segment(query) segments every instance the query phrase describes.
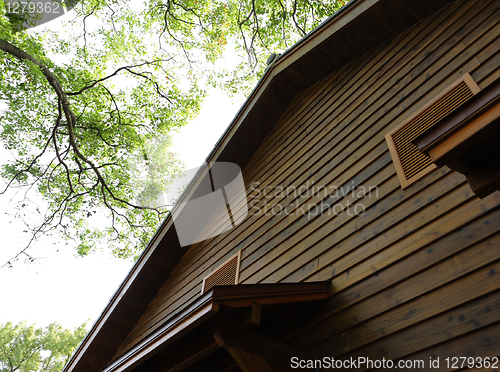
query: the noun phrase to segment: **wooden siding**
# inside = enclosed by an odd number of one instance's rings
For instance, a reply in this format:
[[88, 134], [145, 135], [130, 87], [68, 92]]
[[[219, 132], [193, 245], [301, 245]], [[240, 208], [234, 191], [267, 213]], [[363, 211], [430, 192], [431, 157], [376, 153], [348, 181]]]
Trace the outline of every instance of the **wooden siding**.
[[[332, 295], [324, 306], [307, 314], [299, 314], [267, 331], [269, 335], [296, 347], [335, 357], [364, 356], [393, 359], [414, 357], [428, 360], [430, 355], [453, 356], [475, 351], [474, 356], [500, 356], [500, 208], [500, 192], [481, 200], [474, 196], [463, 176], [446, 168], [437, 169], [405, 190], [401, 189], [384, 136], [467, 71], [482, 89], [500, 76], [500, 1], [474, 0], [454, 3], [387, 43], [312, 86], [293, 101], [242, 173], [248, 188], [249, 215], [237, 228], [191, 247], [120, 348], [118, 355], [154, 331], [167, 319], [200, 294], [203, 278], [238, 251], [242, 253], [240, 283], [288, 282], [332, 280]], [[319, 203], [362, 204], [366, 209], [362, 215], [328, 213], [309, 215]], [[309, 191], [301, 197], [267, 197], [255, 190], [258, 181], [258, 189], [309, 185]], [[311, 182], [315, 187], [350, 187], [359, 190], [377, 186], [376, 191], [324, 197], [324, 192], [311, 193]], [[289, 214], [259, 213], [276, 204], [288, 207]]]

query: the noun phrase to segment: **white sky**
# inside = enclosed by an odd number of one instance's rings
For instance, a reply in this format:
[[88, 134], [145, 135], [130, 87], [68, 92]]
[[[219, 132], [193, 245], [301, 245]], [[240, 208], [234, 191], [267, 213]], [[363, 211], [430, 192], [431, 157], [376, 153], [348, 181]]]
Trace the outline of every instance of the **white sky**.
[[[131, 262], [102, 255], [94, 255], [82, 258], [75, 257], [72, 248], [59, 241], [46, 238], [44, 242], [35, 245], [29, 252], [38, 257], [47, 257], [34, 264], [17, 264], [11, 269], [0, 270], [0, 324], [10, 321], [16, 324], [23, 320], [40, 325], [47, 325], [56, 320], [66, 327], [76, 327], [89, 318], [91, 325], [104, 308], [132, 266]], [[183, 128], [175, 136], [176, 150], [188, 168], [197, 167], [203, 162], [236, 113], [243, 101], [235, 103], [221, 92], [212, 91], [204, 103], [200, 114], [194, 121]], [[18, 220], [10, 224], [4, 212], [8, 198], [4, 196], [0, 198], [0, 235], [2, 239], [0, 251], [0, 260], [2, 264], [22, 248], [25, 237], [23, 233], [23, 226]]]
[[[94, 255], [82, 258], [75, 257], [73, 248], [60, 240], [46, 238], [41, 242], [37, 242], [29, 252], [37, 257], [45, 257], [34, 264], [17, 263], [12, 269], [0, 270], [0, 323], [11, 322], [15, 324], [23, 320], [43, 326], [55, 321], [59, 322], [65, 327], [77, 327], [89, 318], [89, 328], [104, 308], [132, 266], [132, 262], [101, 255]], [[189, 169], [200, 166], [233, 118], [244, 101], [244, 97], [230, 99], [225, 94], [212, 89], [202, 107], [200, 115], [192, 122], [183, 128], [175, 136], [175, 150]], [[3, 195], [0, 199], [0, 235], [2, 239], [0, 246], [0, 266], [24, 247], [26, 237], [23, 233], [23, 225], [19, 220], [9, 223], [10, 219], [5, 212], [10, 197]]]

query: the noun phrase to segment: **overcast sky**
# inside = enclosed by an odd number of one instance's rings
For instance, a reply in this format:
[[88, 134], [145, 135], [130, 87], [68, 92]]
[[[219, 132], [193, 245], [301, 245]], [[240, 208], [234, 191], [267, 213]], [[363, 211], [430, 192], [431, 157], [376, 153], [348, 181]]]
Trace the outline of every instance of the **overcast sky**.
[[[29, 324], [35, 323], [40, 326], [45, 326], [54, 321], [58, 321], [65, 327], [75, 327], [90, 319], [89, 326], [95, 321], [132, 266], [132, 262], [101, 255], [94, 255], [83, 258], [75, 257], [73, 248], [65, 245], [61, 240], [45, 238], [31, 249], [30, 253], [37, 257], [44, 257], [35, 264], [18, 263], [11, 269], [0, 270], [0, 323], [10, 322], [17, 323], [25, 319]], [[200, 166], [225, 130], [244, 101], [244, 97], [230, 99], [223, 93], [211, 90], [203, 105], [200, 115], [192, 122], [175, 135], [176, 150], [188, 169]], [[23, 233], [24, 227], [20, 221], [12, 221], [5, 213], [9, 197], [0, 195], [0, 235], [2, 239], [0, 246], [0, 265], [24, 247], [27, 235]]]

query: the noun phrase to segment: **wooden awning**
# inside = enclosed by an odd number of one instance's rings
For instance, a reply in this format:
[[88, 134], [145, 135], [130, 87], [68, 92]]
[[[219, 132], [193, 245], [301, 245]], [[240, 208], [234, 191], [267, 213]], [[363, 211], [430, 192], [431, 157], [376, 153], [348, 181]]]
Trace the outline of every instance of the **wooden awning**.
[[175, 315], [161, 328], [106, 367], [103, 372], [135, 371], [162, 372], [181, 371], [197, 363], [209, 355], [221, 349], [226, 349], [243, 371], [272, 371], [271, 365], [289, 366], [293, 356], [305, 359], [310, 356], [306, 353], [265, 337], [252, 331], [258, 328], [261, 322], [262, 307], [280, 305], [292, 306], [295, 304], [328, 299], [329, 281], [323, 282], [263, 284], [236, 285], [216, 287], [192, 301], [186, 309]]
[[486, 88], [477, 94], [418, 137], [414, 142], [424, 154], [428, 155], [437, 166], [446, 166], [465, 175], [474, 193], [482, 199], [500, 188], [500, 78]]

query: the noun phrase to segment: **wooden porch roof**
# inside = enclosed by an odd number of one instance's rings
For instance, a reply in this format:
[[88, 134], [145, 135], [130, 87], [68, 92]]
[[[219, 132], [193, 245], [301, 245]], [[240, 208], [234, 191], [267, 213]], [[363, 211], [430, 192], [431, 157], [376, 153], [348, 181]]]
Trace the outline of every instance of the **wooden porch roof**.
[[496, 80], [426, 131], [416, 139], [415, 143], [424, 154], [428, 155], [437, 166], [446, 166], [466, 176], [475, 194], [482, 198], [500, 189], [500, 79]]
[[[191, 336], [192, 341], [200, 336], [198, 329], [206, 322], [224, 311], [247, 308], [257, 305], [259, 310], [252, 310], [255, 314], [236, 321], [238, 331], [249, 330], [249, 322], [258, 327], [260, 320], [260, 306], [297, 303], [328, 299], [329, 282], [311, 282], [309, 283], [292, 283], [237, 285], [216, 287], [192, 301], [186, 309], [173, 316], [163, 326], [105, 368], [102, 372], [111, 372], [130, 371], [141, 365], [140, 370], [149, 371], [156, 369], [163, 371], [180, 371], [222, 347], [214, 338], [206, 345], [189, 349], [179, 357], [171, 359], [166, 362], [143, 365], [145, 361], [153, 357], [160, 352], [165, 352], [168, 346], [191, 333], [196, 333]], [[225, 315], [218, 319], [223, 319], [226, 325], [229, 317]]]

